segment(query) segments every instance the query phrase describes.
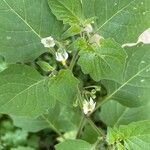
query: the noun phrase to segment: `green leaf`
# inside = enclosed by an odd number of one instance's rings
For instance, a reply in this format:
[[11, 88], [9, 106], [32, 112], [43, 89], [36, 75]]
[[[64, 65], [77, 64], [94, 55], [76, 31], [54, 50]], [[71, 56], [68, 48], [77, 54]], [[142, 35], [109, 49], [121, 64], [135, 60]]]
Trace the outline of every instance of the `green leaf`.
[[106, 125], [111, 127], [121, 125], [125, 125], [130, 123], [134, 121], [150, 120], [150, 104], [144, 106], [133, 108], [131, 108], [124, 106], [117, 102], [112, 100], [108, 102], [101, 107], [100, 118]]
[[100, 46], [92, 48], [93, 49], [88, 50], [84, 50], [80, 52], [80, 57], [78, 63], [81, 67], [81, 68], [85, 75], [86, 74], [90, 74], [90, 75], [95, 81], [99, 81], [102, 79], [108, 79], [118, 81], [122, 80], [122, 74], [124, 69], [126, 58], [127, 57], [126, 53], [115, 41], [111, 39], [107, 39], [102, 42]]
[[31, 132], [37, 132], [43, 129], [48, 128], [49, 128], [49, 126], [47, 122], [41, 117], [35, 118], [35, 119], [33, 118], [21, 116], [17, 116], [11, 115], [12, 121], [13, 119], [13, 124], [16, 126], [21, 128], [26, 131]]
[[69, 107], [72, 107], [77, 97], [77, 87], [79, 83], [79, 82], [74, 76], [70, 70], [61, 70], [58, 75], [54, 77], [50, 80], [48, 84], [49, 88], [49, 95], [59, 103], [63, 105], [65, 105]]
[[66, 25], [66, 23], [73, 24], [80, 24], [80, 23], [82, 19], [82, 11], [81, 6], [82, 8], [81, 1], [79, 0], [48, 0], [49, 5], [53, 13], [57, 18], [58, 20], [62, 20]]
[[88, 143], [86, 141], [80, 140], [67, 140], [63, 142], [59, 144], [58, 144], [55, 146], [56, 150], [92, 150], [92, 146]]
[[136, 47], [131, 49], [127, 49], [128, 56], [129, 56], [127, 61], [125, 70], [124, 71], [124, 77], [122, 82], [118, 83], [112, 82], [114, 81], [104, 81], [103, 83], [107, 90], [108, 94], [108, 95], [104, 100], [104, 102], [108, 101], [110, 99], [116, 100], [124, 105], [131, 107], [136, 107], [141, 105], [145, 105], [149, 100], [150, 82], [150, 61], [149, 56], [150, 58], [150, 53], [149, 49], [150, 47], [149, 45], [145, 45], [145, 46]]
[[49, 49], [43, 47], [41, 43], [41, 38], [46, 37], [51, 35], [55, 38], [59, 38], [62, 31], [62, 24], [56, 20], [56, 19], [50, 11], [49, 6], [48, 8], [47, 0], [14, 0], [16, 1], [8, 0], [1, 0], [0, 5], [0, 36], [1, 34], [0, 41], [0, 54], [5, 57], [6, 62], [12, 63], [19, 62], [25, 62], [34, 60], [36, 58], [43, 53], [50, 50], [47, 50]]
[[81, 27], [78, 25], [72, 25], [68, 30], [63, 33], [62, 38], [65, 39], [78, 34], [81, 32]]
[[35, 117], [40, 115], [44, 113], [50, 108], [54, 107], [55, 102], [57, 101], [62, 104], [68, 106], [72, 106], [76, 97], [78, 80], [75, 78], [69, 70], [64, 70], [60, 71], [58, 75], [54, 77], [43, 77], [36, 71], [30, 67], [22, 65], [13, 65], [1, 73], [0, 74], [0, 112], [3, 113], [21, 116]]
[[109, 128], [108, 131], [107, 138], [107, 142], [110, 144], [114, 144], [116, 142], [123, 141], [126, 148], [126, 149], [131, 150], [135, 149], [136, 150], [149, 150], [150, 148], [150, 121], [142, 121], [140, 122], [132, 123], [128, 125], [123, 125], [118, 128], [112, 128], [114, 129]]
[[[98, 135], [96, 131], [95, 133], [95, 131], [90, 125], [86, 125], [82, 134], [82, 135], [81, 139], [86, 141], [92, 144], [93, 144], [97, 141]], [[92, 138], [91, 139], [91, 137], [92, 137]]]
[[145, 29], [149, 28], [150, 22], [149, 15], [150, 17], [150, 1], [148, 0], [141, 0], [143, 1], [137, 0], [124, 0], [126, 1], [120, 0], [122, 1], [116, 0], [97, 0], [93, 1], [89, 0], [82, 0], [82, 7], [86, 18], [92, 17], [96, 17], [97, 18], [96, 23], [95, 21], [96, 27], [95, 32], [97, 32], [103, 36], [103, 37], [108, 38], [110, 37], [115, 39], [115, 40], [121, 44], [126, 43], [132, 42], [136, 42], [138, 37]]
[[2, 113], [18, 115], [35, 116], [36, 116], [44, 112], [49, 108], [54, 106], [54, 100], [50, 98], [50, 97], [47, 84], [47, 79], [41, 76], [37, 71], [30, 67], [23, 65], [11, 65], [11, 66], [2, 72], [0, 74], [0, 112]]
[[80, 119], [80, 113], [73, 109], [73, 106], [71, 109], [71, 106], [69, 107], [62, 105], [58, 103], [57, 102], [57, 106], [56, 104], [55, 107], [50, 109], [47, 114], [43, 115], [41, 115], [37, 118], [32, 118], [21, 116], [12, 116], [11, 114], [11, 117], [15, 126], [20, 127], [24, 130], [28, 131], [29, 132], [37, 132], [41, 130], [46, 128], [50, 128], [55, 131], [57, 130], [58, 131], [65, 132], [75, 130], [77, 129]]
[[116, 145], [117, 150], [126, 150], [126, 149], [122, 144], [118, 142]]
[[54, 69], [50, 64], [44, 61], [38, 60], [40, 61], [36, 62], [44, 71], [48, 72], [49, 71], [53, 71]]

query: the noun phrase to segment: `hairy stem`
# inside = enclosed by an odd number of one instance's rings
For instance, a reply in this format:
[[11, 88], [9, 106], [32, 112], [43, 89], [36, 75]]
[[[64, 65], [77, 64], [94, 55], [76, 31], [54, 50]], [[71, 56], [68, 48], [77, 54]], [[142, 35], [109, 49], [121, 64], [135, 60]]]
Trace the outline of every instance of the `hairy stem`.
[[79, 125], [79, 127], [76, 135], [76, 139], [81, 137], [83, 129], [86, 123], [86, 119], [84, 115], [83, 114]]
[[88, 122], [91, 126], [97, 133], [101, 138], [101, 135], [104, 139], [105, 138], [105, 134], [102, 129], [97, 127], [91, 119], [87, 117], [88, 118], [86, 118]]
[[102, 140], [102, 138], [100, 137], [98, 137], [96, 142], [94, 143], [92, 147], [93, 149], [94, 150], [95, 150]]
[[70, 64], [69, 69], [72, 71], [75, 64], [78, 58], [78, 56], [79, 50], [77, 50], [74, 55], [72, 59]]

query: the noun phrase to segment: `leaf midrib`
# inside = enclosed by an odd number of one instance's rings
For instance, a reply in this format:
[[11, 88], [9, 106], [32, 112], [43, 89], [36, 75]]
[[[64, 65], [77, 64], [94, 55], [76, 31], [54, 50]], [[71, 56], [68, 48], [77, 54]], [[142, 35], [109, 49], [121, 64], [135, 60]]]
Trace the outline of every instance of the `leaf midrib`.
[[95, 110], [99, 108], [101, 105], [105, 103], [110, 99], [119, 91], [131, 81], [135, 78], [141, 73], [146, 70], [146, 69], [150, 67], [150, 64], [148, 65], [141, 70], [142, 71], [137, 72], [134, 76], [129, 79], [124, 83], [116, 90], [111, 94], [105, 98], [102, 102], [98, 104]]
[[110, 21], [117, 15], [129, 6], [131, 5], [129, 4], [131, 4], [137, 0], [134, 0], [132, 1], [128, 4], [122, 8], [114, 14], [100, 26], [95, 32], [97, 32]]
[[61, 4], [63, 7], [64, 5], [64, 9], [65, 8], [77, 19], [80, 23], [80, 20], [77, 15], [76, 15], [67, 7], [62, 3], [61, 2], [57, 0], [57, 2]]
[[25, 92], [31, 88], [41, 83], [42, 81], [43, 83], [46, 79], [45, 78], [31, 85], [20, 92], [15, 95], [15, 96], [5, 103], [2, 107], [3, 107], [11, 102], [18, 96]]
[[18, 16], [18, 18], [24, 22], [31, 30], [35, 35], [41, 39], [41, 36], [32, 28], [30, 24], [23, 19], [16, 11], [12, 8], [6, 0], [3, 0], [3, 1], [10, 9], [14, 14]]

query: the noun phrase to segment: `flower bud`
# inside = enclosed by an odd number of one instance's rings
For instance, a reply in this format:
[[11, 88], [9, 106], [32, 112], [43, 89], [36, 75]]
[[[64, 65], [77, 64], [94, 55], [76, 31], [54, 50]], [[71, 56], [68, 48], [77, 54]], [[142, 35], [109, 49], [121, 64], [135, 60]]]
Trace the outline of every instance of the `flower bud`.
[[100, 44], [101, 40], [104, 39], [103, 37], [98, 34], [94, 34], [89, 40], [90, 43], [92, 44], [97, 43], [95, 44]]
[[93, 32], [93, 28], [91, 24], [87, 24], [84, 29], [85, 32], [89, 33]]

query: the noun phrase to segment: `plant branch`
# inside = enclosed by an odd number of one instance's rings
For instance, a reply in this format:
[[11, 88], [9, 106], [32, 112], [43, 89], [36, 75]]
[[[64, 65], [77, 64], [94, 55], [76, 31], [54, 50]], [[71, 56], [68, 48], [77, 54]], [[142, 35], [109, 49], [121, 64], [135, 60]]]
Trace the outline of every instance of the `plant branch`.
[[72, 59], [70, 64], [69, 69], [72, 71], [75, 64], [78, 58], [78, 56], [79, 50], [77, 50], [74, 55]]
[[86, 117], [88, 118], [86, 118], [88, 122], [91, 126], [97, 133], [101, 138], [101, 135], [104, 139], [105, 138], [105, 134], [102, 129], [97, 127], [90, 118]]
[[[77, 133], [76, 138], [79, 138], [81, 136], [82, 132], [83, 129], [86, 123], [86, 119], [84, 114], [82, 114], [82, 116], [79, 126]], [[78, 92], [79, 106], [81, 110], [82, 113], [82, 98], [79, 87], [77, 87]]]
[[97, 105], [93, 112], [92, 113], [94, 112], [99, 108], [110, 99], [110, 97], [106, 97], [100, 101]]
[[82, 132], [84, 127], [86, 123], [86, 119], [84, 115], [83, 114], [79, 125], [79, 127], [76, 135], [76, 139], [81, 137]]

